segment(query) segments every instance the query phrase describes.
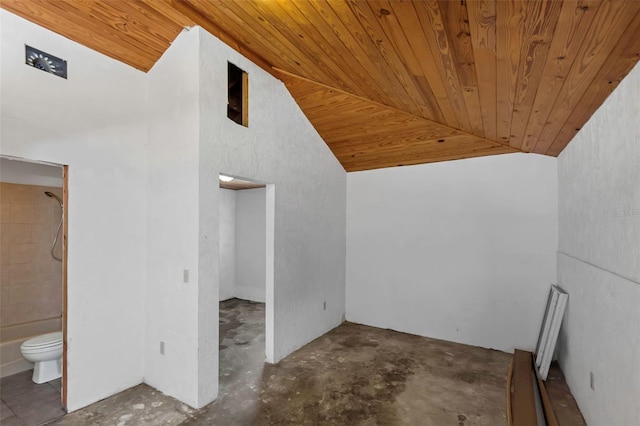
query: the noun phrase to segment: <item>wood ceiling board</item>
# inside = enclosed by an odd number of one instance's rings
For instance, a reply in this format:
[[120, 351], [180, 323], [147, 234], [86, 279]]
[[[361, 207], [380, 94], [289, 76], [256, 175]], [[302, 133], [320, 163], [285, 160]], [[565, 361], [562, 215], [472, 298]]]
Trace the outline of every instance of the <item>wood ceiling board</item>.
[[[290, 32], [286, 25], [281, 22], [278, 15], [282, 13], [278, 2], [273, 2], [265, 6], [270, 6], [263, 8], [261, 2], [244, 2], [229, 1], [222, 3], [222, 6], [246, 22], [245, 29], [254, 29], [260, 33], [266, 44], [273, 46], [271, 55], [266, 58], [277, 67], [281, 61], [295, 66], [302, 73], [313, 75], [317, 79], [324, 81], [335, 81], [335, 77], [326, 66], [318, 66], [321, 62], [318, 55], [310, 48], [305, 47], [312, 44], [306, 43]], [[220, 7], [216, 3], [214, 7]]]
[[432, 89], [423, 74], [421, 66], [410, 44], [396, 15], [391, 13], [383, 15], [383, 10], [389, 11], [393, 9], [388, 1], [376, 1], [367, 1], [367, 5], [374, 14], [378, 11], [380, 19], [377, 21], [385, 35], [388, 44], [397, 54], [410, 78], [413, 87], [409, 89], [413, 91], [415, 99], [419, 99], [417, 106], [418, 108], [417, 115], [440, 122], [445, 122], [444, 116], [436, 99]]
[[354, 165], [349, 165], [345, 166], [345, 171], [350, 172], [363, 171], [382, 168], [405, 166], [423, 164], [446, 161], [458, 160], [478, 157], [514, 153], [513, 149], [507, 146], [499, 145], [497, 147], [473, 151], [467, 151], [463, 154], [446, 154], [436, 157], [423, 158], [419, 156], [415, 158], [398, 158], [397, 161], [393, 158], [386, 158], [376, 161]]
[[561, 10], [562, 2], [555, 0], [527, 2], [526, 20], [524, 26], [523, 40], [517, 81], [510, 130], [508, 137], [509, 144], [517, 148], [522, 145], [522, 141], [536, 95], [547, 59], [548, 54]]
[[360, 145], [361, 149], [345, 150], [337, 150], [333, 151], [336, 156], [347, 164], [365, 162], [369, 160], [378, 160], [391, 157], [396, 157], [404, 155], [411, 157], [416, 155], [436, 157], [443, 155], [460, 154], [468, 151], [481, 150], [503, 146], [503, 145], [485, 140], [472, 135], [457, 135], [445, 138], [437, 139], [423, 139], [407, 141], [402, 134], [397, 136], [397, 142], [393, 144], [372, 144]]
[[520, 148], [525, 151], [529, 151], [534, 147], [537, 136], [542, 130], [564, 83], [565, 79], [579, 52], [579, 48], [591, 26], [596, 11], [602, 0], [596, 0], [590, 1], [582, 0], [576, 2], [568, 1], [564, 2], [556, 29], [536, 96]]
[[479, 86], [478, 91], [483, 122], [484, 136], [491, 140], [497, 140], [497, 89], [496, 24], [496, 0], [479, 0], [477, 1], [466, 2], [469, 19], [470, 36], [473, 49], [475, 66]]
[[404, 35], [409, 44], [410, 51], [402, 52], [403, 57], [413, 55], [418, 63], [419, 69], [417, 76], [424, 79], [432, 91], [434, 97], [444, 118], [443, 124], [456, 128], [460, 128], [460, 123], [452, 105], [448, 98], [449, 90], [441, 76], [441, 73], [437, 66], [436, 53], [432, 51], [429, 43], [425, 37], [421, 22], [413, 3], [409, 2], [389, 2], [392, 14], [396, 16], [398, 25], [400, 30]]
[[305, 25], [305, 33], [308, 40], [317, 40], [323, 45], [325, 50], [333, 53], [327, 55], [327, 60], [330, 59], [340, 71], [352, 77], [354, 84], [351, 86], [339, 87], [343, 90], [350, 93], [370, 93], [375, 94], [374, 99], [381, 99], [384, 97], [373, 82], [373, 78], [368, 69], [360, 67], [353, 68], [346, 71], [342, 64], [344, 63], [343, 58], [352, 56], [352, 52], [343, 41], [335, 30], [326, 22], [322, 16], [322, 11], [316, 8], [316, 2], [298, 1], [300, 2], [292, 2], [301, 14], [307, 21]]
[[[575, 109], [549, 149], [544, 154], [556, 156], [562, 151], [598, 108], [638, 62], [640, 55], [640, 16], [640, 11], [625, 31], [623, 39], [616, 46], [607, 59], [590, 86], [580, 101], [580, 108]], [[640, 92], [635, 95], [640, 99]]]
[[257, 183], [238, 179], [234, 179], [228, 182], [219, 181], [219, 187], [224, 189], [235, 190], [242, 190], [260, 188], [266, 187], [266, 185], [261, 183]]
[[[342, 60], [335, 62], [335, 49], [328, 45], [320, 33], [309, 23], [296, 6], [294, 2], [279, 2], [277, 10], [273, 5], [257, 2], [241, 5], [245, 8], [252, 7], [258, 15], [262, 17], [269, 23], [273, 25], [275, 32], [283, 35], [300, 53], [307, 63], [312, 64], [314, 72], [322, 71], [327, 76], [325, 81], [331, 81], [334, 85], [352, 90], [362, 83], [362, 79], [352, 78], [351, 73], [345, 73], [343, 68], [338, 65]], [[316, 78], [322, 78], [319, 74]]]
[[422, 1], [414, 2], [414, 6], [417, 12], [422, 28], [422, 36], [426, 38], [427, 42], [430, 46], [436, 66], [447, 91], [447, 98], [453, 109], [459, 124], [451, 127], [458, 128], [467, 132], [471, 132], [471, 128], [466, 107], [459, 82], [456, 64], [452, 56], [447, 33], [441, 16], [438, 2], [433, 0]]
[[[403, 110], [428, 118], [435, 117], [437, 113], [433, 108], [433, 102], [424, 102], [424, 95], [409, 72], [398, 52], [393, 48], [394, 44], [389, 40], [381, 23], [386, 20], [390, 13], [386, 8], [372, 8], [373, 4], [366, 2], [347, 2], [346, 4], [356, 18], [361, 27], [369, 36], [371, 49], [369, 55], [380, 56], [383, 60], [384, 69], [381, 68], [382, 87], [385, 85], [384, 81], [394, 77], [398, 85], [393, 93], [393, 97], [399, 97], [404, 99], [407, 106]], [[385, 15], [382, 10], [386, 10], [389, 14]], [[341, 14], [340, 16], [348, 16], [348, 14]]]
[[[346, 2], [335, 1], [333, 2], [311, 2], [313, 6], [324, 18], [328, 25], [332, 28], [343, 44], [349, 48], [351, 54], [343, 57], [343, 70], [363, 69], [371, 76], [370, 81], [377, 96], [371, 100], [404, 110], [412, 110], [412, 101], [407, 98], [407, 93], [380, 53], [379, 48], [356, 18]], [[368, 93], [359, 91], [354, 94], [371, 98]]]
[[151, 15], [160, 15], [159, 20], [161, 25], [166, 25], [166, 20], [174, 23], [182, 27], [189, 27], [195, 25], [194, 21], [186, 16], [186, 15], [177, 10], [176, 5], [177, 2], [173, 0], [140, 0], [134, 3], [140, 3], [140, 7], [144, 7], [151, 11]]
[[[339, 140], [331, 143], [331, 148], [335, 153], [346, 154], [363, 150], [370, 150], [401, 145], [402, 146], [410, 146], [417, 143], [422, 143], [425, 141], [431, 141], [443, 143], [447, 142], [450, 138], [464, 136], [455, 131], [448, 135], [443, 135], [443, 132], [428, 128], [428, 126], [423, 126], [426, 128], [416, 128], [408, 130], [400, 135], [396, 132], [384, 134], [379, 133], [367, 135], [367, 137], [357, 142], [352, 139], [341, 141]], [[463, 135], [470, 137], [477, 139], [477, 137], [470, 135]]]
[[597, 74], [613, 50], [640, 9], [640, 1], [633, 1], [614, 0], [603, 2], [598, 9], [592, 25], [583, 42], [575, 62], [570, 70], [544, 127], [538, 136], [533, 152], [546, 153], [554, 141], [572, 113], [576, 108], [581, 109], [580, 101]]
[[408, 140], [443, 139], [453, 136], [459, 136], [465, 133], [446, 127], [433, 125], [433, 123], [420, 119], [410, 121], [404, 126], [397, 126], [393, 127], [389, 125], [376, 125], [362, 126], [358, 130], [351, 132], [340, 132], [330, 128], [326, 130], [330, 135], [331, 139], [330, 146], [337, 149], [340, 148], [348, 149], [370, 143], [377, 144], [394, 144], [398, 139], [399, 134], [403, 134], [403, 140]]
[[[340, 136], [360, 135], [367, 133], [383, 134], [404, 129], [412, 130], [414, 128], [409, 124], [418, 122], [422, 126], [427, 125], [431, 128], [441, 129], [444, 135], [450, 135], [452, 130], [457, 131], [441, 124], [412, 115], [402, 111], [379, 104], [322, 87], [310, 82], [292, 85], [287, 80], [285, 83], [302, 109], [310, 120], [315, 124], [316, 129], [327, 137], [331, 135]], [[336, 115], [335, 119], [327, 118], [331, 111]], [[298, 91], [306, 85], [305, 96]], [[326, 143], [331, 144], [330, 140], [325, 139]]]
[[484, 137], [484, 131], [475, 65], [467, 8], [465, 2], [461, 2], [446, 0], [440, 0], [439, 4], [445, 31], [451, 44], [451, 54], [455, 61], [455, 65], [460, 82], [472, 133]]
[[378, 21], [386, 17], [381, 12], [379, 16], [372, 13], [364, 1], [361, 8], [357, 2], [328, 2], [336, 15], [350, 31], [351, 36], [358, 42], [358, 48], [353, 50], [357, 53], [350, 65], [363, 67], [371, 72], [375, 86], [380, 88], [384, 92], [384, 96], [381, 100], [386, 105], [394, 106], [405, 111], [417, 112], [416, 103], [407, 90], [407, 85], [412, 83], [403, 64], [398, 61], [398, 57], [385, 47], [389, 44], [384, 33]]
[[115, 59], [126, 63], [140, 70], [148, 71], [162, 54], [181, 30], [182, 26], [160, 15], [142, 13], [147, 9], [140, 0], [105, 2], [94, 0], [85, 0], [81, 1], [67, 0], [50, 1], [44, 0], [4, 0], [0, 3], [1, 7], [24, 18]]
[[[318, 132], [347, 171], [383, 167], [381, 164], [413, 164], [437, 161], [441, 158], [462, 158], [471, 153], [475, 156], [518, 151], [509, 147], [408, 113], [354, 96], [305, 80], [286, 75], [284, 81], [304, 113], [315, 126]], [[338, 114], [339, 119], [327, 119], [328, 110]]]
[[496, 5], [496, 85], [496, 123], [497, 139], [508, 144], [515, 96], [519, 73], [524, 29], [526, 18], [527, 3], [518, 1], [514, 2], [498, 1]]
[[[273, 74], [271, 64], [265, 61], [263, 57], [255, 53], [249, 42], [239, 39], [223, 30], [212, 21], [210, 17], [206, 15], [201, 11], [193, 7], [191, 3], [186, 0], [164, 0], [165, 4], [167, 1], [175, 11], [194, 23], [194, 25], [198, 25], [247, 58], [267, 72]], [[149, 2], [154, 0], [142, 0]]]

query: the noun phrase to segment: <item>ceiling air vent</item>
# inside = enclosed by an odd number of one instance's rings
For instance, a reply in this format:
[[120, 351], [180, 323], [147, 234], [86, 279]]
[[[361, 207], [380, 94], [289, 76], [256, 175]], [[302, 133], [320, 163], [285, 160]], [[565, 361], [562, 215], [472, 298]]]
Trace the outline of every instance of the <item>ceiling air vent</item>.
[[25, 44], [25, 63], [30, 66], [60, 77], [67, 79], [67, 61], [39, 50]]

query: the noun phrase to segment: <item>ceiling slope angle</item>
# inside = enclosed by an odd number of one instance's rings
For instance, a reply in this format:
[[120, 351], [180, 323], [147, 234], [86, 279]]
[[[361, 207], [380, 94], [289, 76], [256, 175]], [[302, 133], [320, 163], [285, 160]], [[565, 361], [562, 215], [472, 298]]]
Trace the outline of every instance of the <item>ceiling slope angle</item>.
[[276, 1], [267, 0], [2, 0], [1, 7], [145, 72], [151, 68], [184, 26], [199, 25], [284, 82], [299, 105], [347, 171], [363, 170], [515, 152], [531, 152], [557, 156], [640, 58], [640, 1], [616, 0], [458, 0]]

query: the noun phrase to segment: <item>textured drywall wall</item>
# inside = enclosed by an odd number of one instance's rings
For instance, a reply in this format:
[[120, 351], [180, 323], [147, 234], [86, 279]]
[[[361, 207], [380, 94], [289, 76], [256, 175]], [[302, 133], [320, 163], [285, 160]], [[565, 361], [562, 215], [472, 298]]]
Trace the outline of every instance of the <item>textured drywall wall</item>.
[[556, 282], [557, 202], [556, 159], [532, 154], [509, 154], [433, 164], [350, 173], [347, 180], [347, 320], [374, 326], [510, 352], [513, 348], [534, 349], [550, 285]]
[[[558, 158], [559, 206], [558, 280], [561, 287], [570, 294], [559, 342], [559, 360], [570, 388], [588, 424], [636, 425], [640, 415], [640, 254], [640, 67], [636, 66], [592, 117]], [[591, 372], [594, 377], [593, 390], [590, 385]]]
[[[201, 182], [211, 181], [220, 172], [274, 184], [275, 204], [275, 284], [272, 307], [267, 292], [267, 316], [273, 314], [275, 328], [273, 360], [278, 360], [339, 324], [344, 318], [345, 276], [345, 229], [346, 173], [301, 111], [283, 84], [206, 32], [201, 30], [200, 97], [200, 160]], [[249, 128], [238, 125], [226, 117], [227, 93], [227, 60], [249, 73]], [[207, 250], [217, 251], [217, 219], [208, 215], [210, 209], [217, 210], [217, 193], [209, 192], [200, 196], [201, 253]], [[211, 334], [204, 330], [217, 328], [215, 321], [204, 313], [217, 298], [217, 287], [214, 293], [201, 285], [200, 311], [203, 315], [200, 319], [201, 337]], [[217, 282], [217, 266], [201, 263], [200, 278]], [[216, 342], [201, 342], [201, 356], [206, 357], [218, 348]], [[206, 248], [213, 235], [216, 247]], [[217, 311], [210, 310], [209, 314], [217, 316]], [[203, 344], [212, 347], [202, 351]]]
[[[267, 327], [274, 322], [275, 336], [267, 335], [267, 351], [270, 360], [277, 360], [342, 322], [344, 315], [346, 173], [304, 116], [284, 85], [201, 29], [193, 28], [182, 33], [148, 74], [149, 96], [148, 274], [145, 378], [146, 382], [194, 407], [200, 407], [215, 399], [218, 390], [218, 310], [220, 280], [220, 193], [217, 189], [219, 172], [275, 184], [267, 189], [267, 223], [275, 220], [275, 246], [267, 247], [267, 258], [275, 252], [275, 263], [265, 269], [275, 269], [276, 282], [267, 294]], [[249, 128], [240, 126], [226, 118], [227, 59], [249, 72]], [[183, 283], [183, 270], [189, 270], [189, 283]], [[275, 192], [275, 218], [270, 209]], [[165, 353], [160, 354], [159, 343], [164, 341]]]
[[220, 249], [219, 265], [220, 271], [219, 279], [220, 283], [219, 296], [221, 301], [236, 297], [236, 191], [220, 188], [220, 202], [219, 207], [220, 221], [219, 225], [220, 239], [219, 245]]
[[[146, 230], [146, 79], [144, 74], [0, 9], [1, 76], [0, 85], [1, 130], [0, 154], [69, 165], [68, 238], [68, 409], [74, 410], [142, 382], [144, 367], [143, 351], [144, 337]], [[24, 55], [25, 43], [67, 60], [70, 77], [66, 80], [25, 65]]]
[[235, 296], [241, 299], [259, 302], [265, 302], [266, 292], [265, 283], [266, 275], [266, 220], [265, 216], [266, 202], [266, 187], [246, 190], [237, 191], [236, 220], [236, 281]]
[[[199, 201], [198, 90], [198, 71], [199, 45], [198, 30], [184, 30], [147, 75], [149, 88], [148, 164], [147, 265], [148, 274], [145, 349], [145, 382], [194, 407], [199, 407], [198, 390], [198, 350], [199, 224], [198, 205]], [[218, 181], [216, 177], [209, 182], [208, 191], [218, 194]], [[164, 354], [160, 353], [160, 343], [164, 342]]]

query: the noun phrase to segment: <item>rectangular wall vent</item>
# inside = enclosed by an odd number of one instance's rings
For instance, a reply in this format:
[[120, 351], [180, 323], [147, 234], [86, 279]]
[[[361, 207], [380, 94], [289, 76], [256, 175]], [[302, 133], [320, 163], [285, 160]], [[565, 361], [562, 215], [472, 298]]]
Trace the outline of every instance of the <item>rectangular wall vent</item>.
[[27, 45], [25, 45], [25, 63], [28, 65], [54, 75], [67, 79], [67, 61]]

